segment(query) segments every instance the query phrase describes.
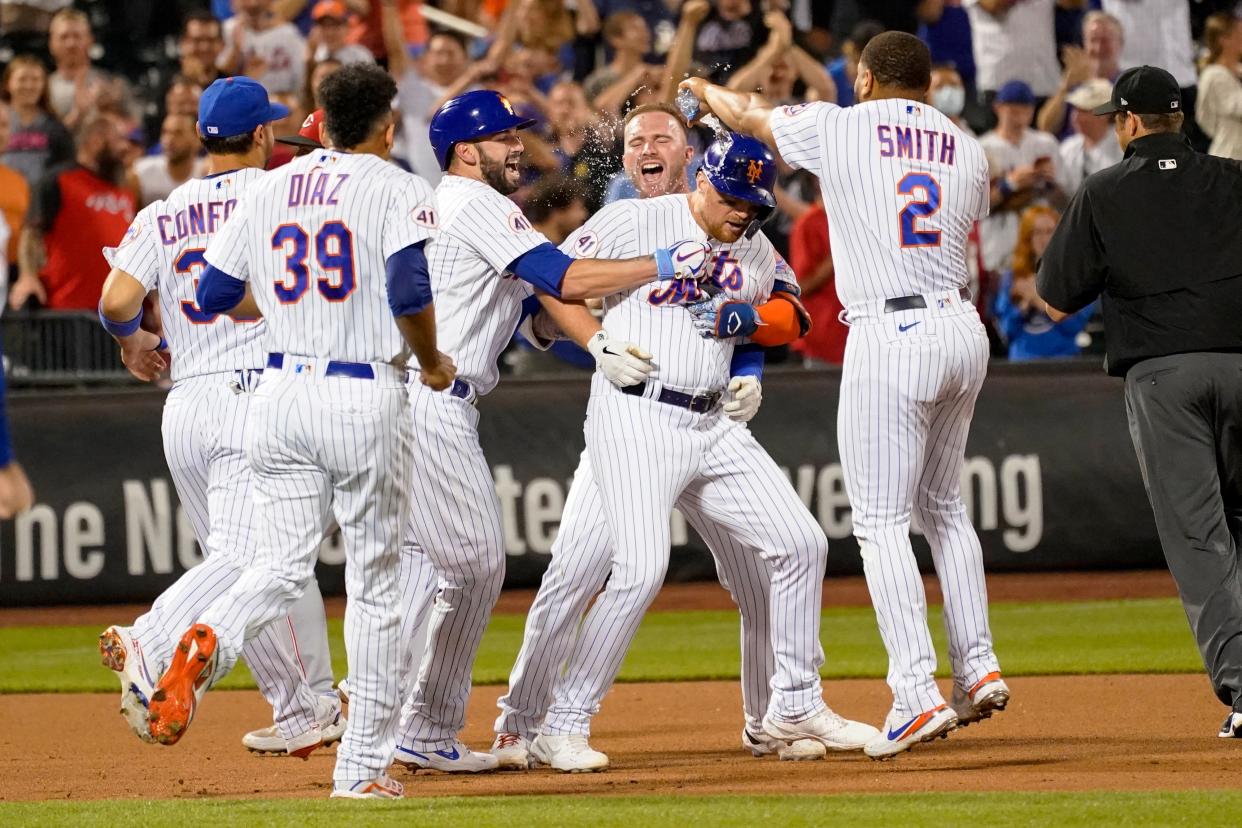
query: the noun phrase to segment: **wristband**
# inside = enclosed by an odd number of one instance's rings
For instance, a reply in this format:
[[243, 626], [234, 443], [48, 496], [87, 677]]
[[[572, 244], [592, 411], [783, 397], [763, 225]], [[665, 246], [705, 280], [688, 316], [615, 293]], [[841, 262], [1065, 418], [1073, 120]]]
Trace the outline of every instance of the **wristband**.
[[132, 319], [120, 322], [109, 319], [103, 312], [102, 298], [98, 307], [98, 315], [102, 325], [113, 337], [120, 338], [130, 336], [138, 330], [143, 313], [141, 307], [138, 312]]

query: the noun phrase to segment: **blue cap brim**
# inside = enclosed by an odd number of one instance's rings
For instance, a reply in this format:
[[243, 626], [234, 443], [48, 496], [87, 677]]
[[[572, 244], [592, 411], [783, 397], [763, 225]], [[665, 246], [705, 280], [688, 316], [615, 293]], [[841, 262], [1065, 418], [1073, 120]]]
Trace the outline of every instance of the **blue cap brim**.
[[727, 178], [719, 177], [713, 177], [709, 172], [708, 179], [717, 191], [727, 196], [740, 199], [764, 208], [774, 209], [776, 205], [775, 199], [771, 192], [756, 186], [747, 186]]
[[291, 111], [289, 107], [279, 103], [269, 103], [269, 107], [265, 123], [269, 123], [281, 120], [287, 117]]

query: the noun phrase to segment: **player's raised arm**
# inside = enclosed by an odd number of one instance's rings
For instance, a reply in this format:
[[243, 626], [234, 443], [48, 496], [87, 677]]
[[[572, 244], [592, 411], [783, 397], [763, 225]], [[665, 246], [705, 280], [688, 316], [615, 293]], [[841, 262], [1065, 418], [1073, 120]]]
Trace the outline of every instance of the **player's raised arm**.
[[731, 130], [753, 135], [776, 151], [777, 147], [769, 122], [773, 107], [764, 97], [756, 93], [733, 90], [708, 82], [705, 78], [686, 78], [679, 85], [679, 89], [687, 89], [699, 99], [703, 114], [712, 113]]

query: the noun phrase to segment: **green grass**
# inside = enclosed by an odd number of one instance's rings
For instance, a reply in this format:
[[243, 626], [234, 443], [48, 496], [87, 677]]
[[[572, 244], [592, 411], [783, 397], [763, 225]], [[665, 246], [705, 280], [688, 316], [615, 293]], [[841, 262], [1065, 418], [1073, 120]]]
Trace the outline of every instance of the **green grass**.
[[835, 825], [916, 828], [960, 825], [1047, 826], [1234, 826], [1242, 809], [1242, 791], [1191, 791], [1160, 793], [1013, 793], [731, 797], [550, 797], [411, 798], [400, 802], [344, 802], [325, 799], [230, 801], [195, 800], [142, 802], [111, 801], [0, 804], [0, 823], [29, 826], [208, 825], [212, 826], [341, 825], [381, 825], [496, 826], [583, 825], [595, 828], [642, 826], [806, 826]]
[[[1200, 672], [1202, 666], [1177, 599], [1145, 599], [1141, 600], [1062, 603], [1009, 603], [993, 605], [991, 615], [997, 650], [1007, 675], [1143, 672]], [[651, 612], [645, 619], [620, 675], [623, 681], [730, 679], [739, 676], [738, 615], [728, 611]], [[0, 627], [0, 692], [54, 692], [109, 691], [115, 689], [114, 677], [99, 666], [96, 648], [97, 627]], [[824, 611], [821, 637], [827, 658], [824, 677], [883, 677], [887, 662], [871, 608], [835, 608]], [[476, 684], [504, 684], [520, 644], [524, 615], [498, 615], [491, 620], [473, 673]], [[346, 674], [340, 621], [331, 621], [330, 627], [336, 676]], [[932, 610], [942, 675], [948, 667], [938, 608]], [[225, 687], [254, 687], [244, 667], [226, 679]]]

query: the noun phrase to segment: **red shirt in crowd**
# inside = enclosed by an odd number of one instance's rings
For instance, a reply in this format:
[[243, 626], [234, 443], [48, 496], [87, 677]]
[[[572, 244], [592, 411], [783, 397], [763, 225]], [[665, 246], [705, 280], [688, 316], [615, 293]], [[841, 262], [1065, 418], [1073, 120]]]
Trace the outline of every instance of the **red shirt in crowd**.
[[42, 233], [47, 257], [40, 276], [47, 289], [47, 308], [93, 310], [97, 308], [109, 266], [99, 251], [104, 247], [115, 246], [123, 237], [135, 214], [133, 196], [121, 186], [101, 178], [81, 165], [71, 164], [50, 170], [40, 183], [31, 202], [28, 224]]
[[[794, 342], [791, 348], [805, 355], [828, 363], [839, 364], [843, 362], [848, 328], [838, 318], [843, 308], [835, 289], [835, 279], [829, 278], [815, 289], [803, 292], [802, 301], [814, 321], [810, 334]], [[822, 203], [817, 203], [796, 221], [791, 231], [789, 243], [790, 252], [789, 263], [799, 280], [806, 280], [817, 270], [821, 263], [831, 259], [831, 254], [826, 213]]]

